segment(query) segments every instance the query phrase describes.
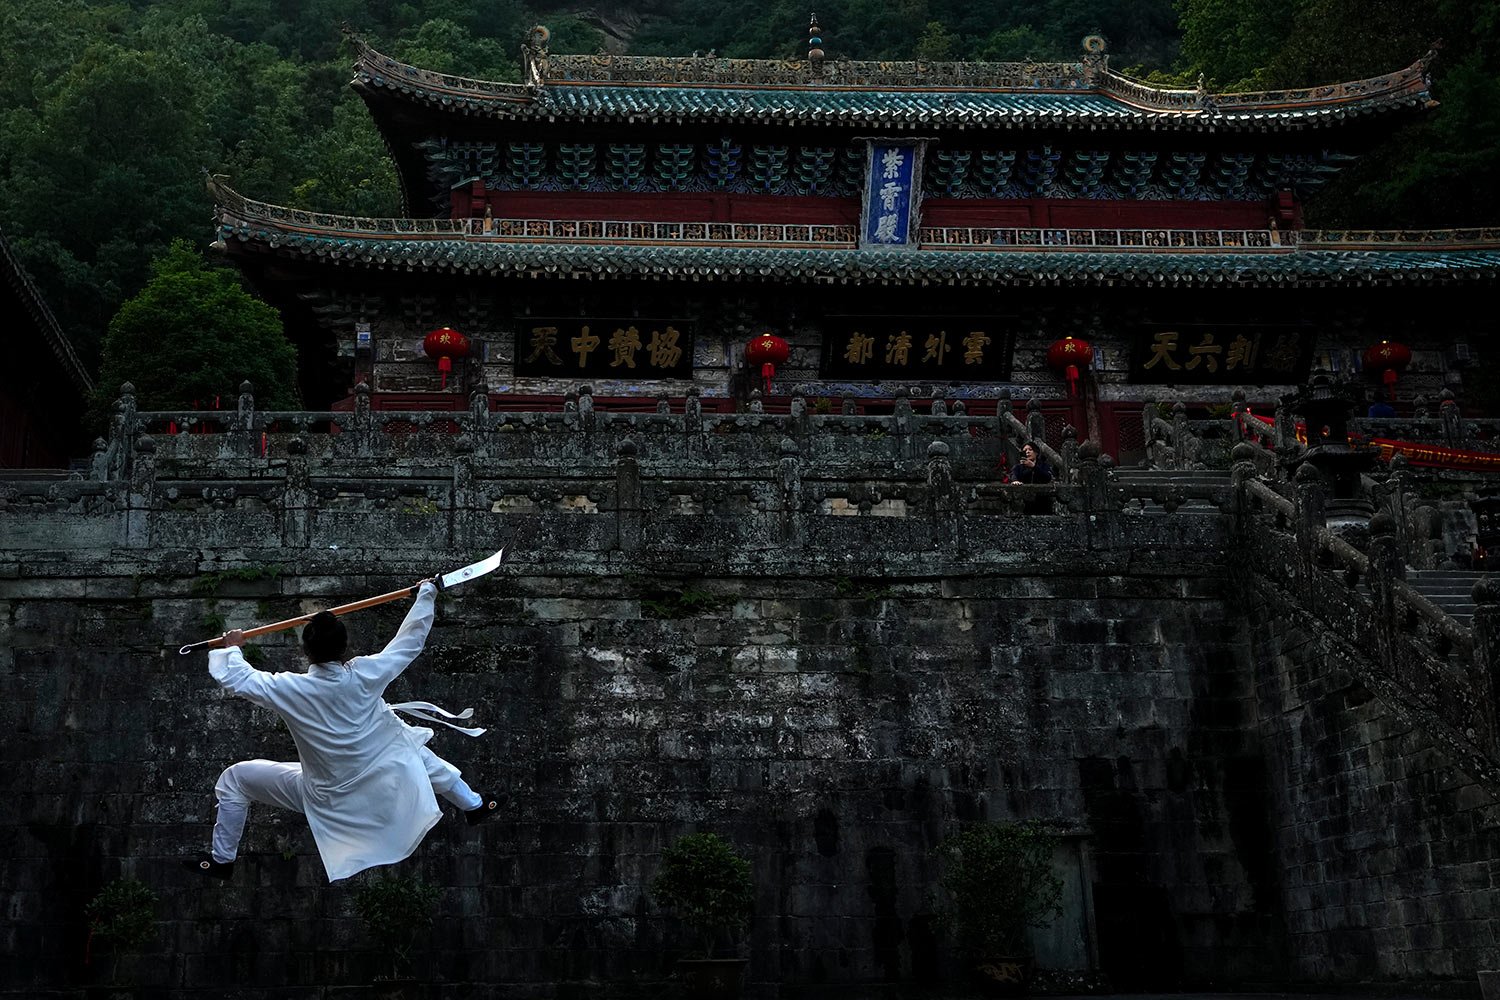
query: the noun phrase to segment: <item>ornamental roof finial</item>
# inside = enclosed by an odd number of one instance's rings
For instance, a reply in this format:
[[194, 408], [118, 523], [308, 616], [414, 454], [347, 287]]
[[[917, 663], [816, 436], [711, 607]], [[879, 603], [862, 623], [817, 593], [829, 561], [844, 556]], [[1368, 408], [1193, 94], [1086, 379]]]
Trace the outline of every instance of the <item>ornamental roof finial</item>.
[[1082, 41], [1083, 54], [1081, 60], [1085, 82], [1096, 87], [1107, 70], [1108, 59], [1106, 39], [1100, 35], [1088, 35]]
[[821, 31], [816, 13], [812, 12], [810, 16], [808, 46], [809, 44], [808, 60], [815, 70], [824, 58], [825, 53], [822, 47]]

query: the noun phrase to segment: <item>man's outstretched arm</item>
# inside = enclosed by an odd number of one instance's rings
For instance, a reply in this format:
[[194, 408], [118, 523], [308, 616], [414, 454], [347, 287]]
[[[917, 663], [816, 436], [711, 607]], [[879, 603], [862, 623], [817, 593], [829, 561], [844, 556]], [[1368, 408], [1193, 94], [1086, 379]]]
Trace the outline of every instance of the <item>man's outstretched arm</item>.
[[432, 580], [425, 580], [420, 583], [417, 596], [396, 634], [380, 653], [355, 658], [350, 665], [360, 676], [377, 689], [382, 689], [397, 677], [422, 651], [434, 620], [437, 588]]
[[271, 692], [274, 682], [274, 674], [257, 670], [245, 660], [240, 650], [244, 637], [242, 630], [232, 630], [223, 637], [223, 647], [209, 651], [209, 671], [216, 681], [226, 690], [233, 694], [241, 696], [262, 707], [273, 708]]

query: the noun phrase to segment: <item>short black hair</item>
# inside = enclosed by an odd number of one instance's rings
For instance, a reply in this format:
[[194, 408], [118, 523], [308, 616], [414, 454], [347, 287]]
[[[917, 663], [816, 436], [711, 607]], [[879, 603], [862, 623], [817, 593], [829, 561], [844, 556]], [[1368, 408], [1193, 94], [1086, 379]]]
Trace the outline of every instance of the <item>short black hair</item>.
[[302, 636], [302, 647], [310, 663], [321, 663], [335, 661], [341, 662], [347, 646], [347, 634], [345, 626], [339, 618], [326, 610], [314, 615], [303, 629]]

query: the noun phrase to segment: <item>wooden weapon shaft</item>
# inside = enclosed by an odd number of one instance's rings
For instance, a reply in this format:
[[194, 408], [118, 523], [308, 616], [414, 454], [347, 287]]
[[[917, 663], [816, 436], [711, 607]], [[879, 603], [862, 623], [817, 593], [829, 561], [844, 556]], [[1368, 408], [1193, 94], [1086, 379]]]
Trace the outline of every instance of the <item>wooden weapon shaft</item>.
[[[326, 609], [328, 613], [338, 616], [358, 611], [413, 595], [418, 591], [420, 584], [332, 608]], [[243, 630], [244, 637], [249, 638], [290, 629], [306, 623], [320, 611], [305, 615]], [[199, 649], [216, 648], [223, 644], [221, 636], [182, 646], [179, 651], [180, 656]]]

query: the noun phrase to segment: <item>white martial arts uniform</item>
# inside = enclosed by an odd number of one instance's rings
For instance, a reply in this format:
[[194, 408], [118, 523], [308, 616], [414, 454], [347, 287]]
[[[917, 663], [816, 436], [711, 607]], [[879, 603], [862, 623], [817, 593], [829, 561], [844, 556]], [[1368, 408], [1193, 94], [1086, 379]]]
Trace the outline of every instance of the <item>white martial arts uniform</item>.
[[[344, 879], [370, 867], [395, 863], [409, 856], [441, 816], [434, 791], [470, 810], [482, 800], [461, 780], [459, 770], [424, 747], [433, 730], [405, 725], [382, 698], [385, 689], [421, 651], [433, 621], [436, 588], [425, 582], [395, 637], [380, 653], [340, 663], [311, 664], [306, 673], [256, 671], [235, 647], [210, 651], [209, 672], [227, 690], [274, 711], [284, 720], [298, 749], [300, 764], [249, 760], [226, 769], [215, 786], [220, 807], [213, 835], [212, 858], [222, 863], [234, 860], [250, 802], [260, 802], [305, 813], [330, 881]], [[424, 718], [423, 710], [459, 719], [423, 702], [400, 707]], [[474, 736], [483, 730], [460, 730]]]

